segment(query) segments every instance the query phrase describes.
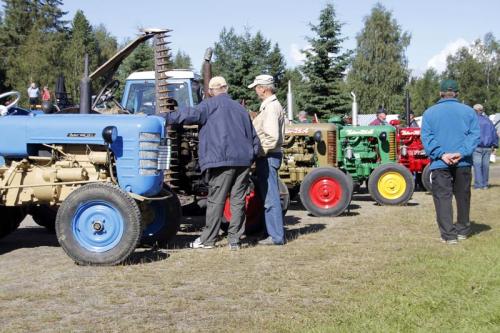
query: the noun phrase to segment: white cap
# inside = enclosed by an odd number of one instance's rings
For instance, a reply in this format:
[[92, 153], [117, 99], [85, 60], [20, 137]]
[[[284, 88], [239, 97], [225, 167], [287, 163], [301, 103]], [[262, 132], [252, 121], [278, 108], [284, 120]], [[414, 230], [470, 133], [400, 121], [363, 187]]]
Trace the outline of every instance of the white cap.
[[258, 85], [269, 85], [274, 84], [274, 79], [271, 75], [263, 74], [264, 75], [259, 75], [255, 78], [253, 83], [248, 86], [248, 88], [252, 88]]
[[481, 104], [475, 104], [473, 107], [474, 110], [479, 111], [483, 111], [484, 108], [483, 107]]
[[217, 77], [213, 77], [209, 82], [209, 89], [217, 89], [228, 86], [227, 85], [226, 80], [221, 76], [215, 76]]

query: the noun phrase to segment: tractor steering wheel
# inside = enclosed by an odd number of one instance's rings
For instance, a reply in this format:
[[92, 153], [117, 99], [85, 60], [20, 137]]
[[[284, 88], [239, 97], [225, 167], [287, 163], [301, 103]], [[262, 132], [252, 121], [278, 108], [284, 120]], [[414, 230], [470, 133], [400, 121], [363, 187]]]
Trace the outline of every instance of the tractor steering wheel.
[[117, 90], [120, 84], [118, 80], [113, 80], [109, 82], [100, 90], [100, 91], [96, 97], [92, 106], [92, 109], [95, 109], [98, 104], [99, 106], [99, 104], [107, 101], [113, 99], [114, 94]]
[[8, 92], [1, 94], [0, 95], [0, 100], [4, 99], [6, 97], [12, 96], [16, 96], [15, 100], [11, 102], [7, 105], [0, 105], [0, 113], [3, 117], [3, 115], [7, 115], [10, 109], [16, 106], [19, 101], [21, 97], [21, 95], [19, 92], [15, 91], [10, 91], [12, 92]]

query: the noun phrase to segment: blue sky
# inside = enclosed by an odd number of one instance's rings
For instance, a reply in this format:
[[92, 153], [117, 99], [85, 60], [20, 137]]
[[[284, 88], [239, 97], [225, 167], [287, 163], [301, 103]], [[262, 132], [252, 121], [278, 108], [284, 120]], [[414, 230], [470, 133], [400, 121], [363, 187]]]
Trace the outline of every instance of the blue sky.
[[[223, 27], [234, 27], [238, 33], [243, 32], [245, 27], [250, 27], [253, 32], [261, 31], [265, 37], [279, 44], [289, 67], [297, 66], [300, 62], [300, 50], [308, 46], [304, 37], [313, 35], [308, 24], [318, 22], [320, 12], [328, 1], [302, 0], [253, 0], [249, 1], [225, 0], [208, 1], [134, 0], [64, 0], [63, 10], [68, 11], [67, 19], [71, 20], [75, 12], [79, 9], [83, 10], [86, 16], [93, 25], [101, 23], [122, 43], [126, 38], [133, 38], [140, 27], [159, 27], [173, 29], [171, 40], [174, 52], [179, 49], [187, 53], [191, 58], [196, 68], [201, 62], [205, 49], [215, 43]], [[411, 33], [412, 39], [407, 51], [410, 68], [417, 74], [421, 73], [430, 66], [442, 69], [447, 53], [474, 41], [488, 32], [493, 32], [500, 39], [500, 0], [454, 0], [446, 0], [379, 0], [391, 13], [404, 30]], [[363, 21], [377, 1], [373, 0], [337, 0], [332, 2], [336, 9], [338, 19], [345, 24], [341, 33], [349, 39], [343, 44], [345, 48], [353, 49], [356, 45], [355, 37], [363, 27]]]

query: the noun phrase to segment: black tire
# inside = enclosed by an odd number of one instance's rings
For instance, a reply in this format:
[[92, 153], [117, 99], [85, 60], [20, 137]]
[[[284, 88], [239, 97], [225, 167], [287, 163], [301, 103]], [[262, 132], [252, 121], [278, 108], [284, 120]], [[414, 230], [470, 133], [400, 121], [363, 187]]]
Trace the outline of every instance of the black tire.
[[306, 210], [315, 216], [338, 216], [346, 210], [350, 203], [352, 195], [352, 187], [347, 176], [341, 170], [330, 167], [324, 167], [315, 169], [306, 175], [300, 187], [300, 195], [301, 201]]
[[20, 207], [10, 207], [0, 206], [0, 214], [1, 218], [0, 227], [0, 239], [8, 235], [17, 229], [22, 221], [23, 221], [26, 215], [25, 211]]
[[406, 204], [411, 198], [414, 191], [414, 182], [412, 173], [405, 167], [399, 164], [393, 163], [387, 163], [379, 166], [371, 173], [368, 182], [368, 189], [371, 196], [376, 202], [382, 205], [399, 205]]
[[432, 173], [430, 169], [430, 163], [426, 165], [426, 166], [423, 170], [421, 178], [422, 184], [424, 187], [428, 192], [432, 192], [432, 181], [431, 177]]
[[154, 201], [146, 205], [149, 207], [148, 211], [143, 214], [143, 220], [149, 219], [155, 223], [146, 225], [142, 234], [141, 244], [148, 245], [155, 245], [164, 246], [170, 239], [176, 235], [178, 231], [183, 218], [181, 204], [177, 195], [167, 188], [164, 188], [164, 195], [168, 194], [171, 195], [168, 199], [161, 201]]
[[81, 187], [71, 192], [59, 208], [56, 219], [56, 232], [58, 240], [64, 250], [78, 265], [116, 265], [127, 259], [137, 246], [142, 232], [140, 209], [134, 199], [117, 186], [106, 183], [93, 183]]
[[55, 222], [57, 214], [58, 207], [51, 206], [45, 205], [41, 205], [39, 206], [34, 206], [30, 207], [29, 212], [36, 223], [41, 226], [46, 228], [48, 232], [55, 233]]

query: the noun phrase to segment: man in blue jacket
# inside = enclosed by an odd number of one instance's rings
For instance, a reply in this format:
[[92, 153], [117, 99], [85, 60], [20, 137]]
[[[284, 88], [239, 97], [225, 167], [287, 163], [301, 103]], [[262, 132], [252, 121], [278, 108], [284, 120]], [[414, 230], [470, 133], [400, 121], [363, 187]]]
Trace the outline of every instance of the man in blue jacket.
[[483, 112], [483, 106], [480, 104], [476, 104], [473, 108], [477, 113], [480, 130], [480, 142], [473, 154], [474, 180], [474, 189], [488, 189], [489, 173], [489, 168], [490, 156], [492, 152], [492, 149], [498, 147], [498, 141], [499, 139], [493, 123]]
[[249, 176], [250, 168], [259, 151], [260, 143], [249, 114], [244, 108], [227, 94], [228, 87], [224, 77], [213, 77], [209, 83], [209, 95], [214, 97], [206, 99], [194, 107], [181, 108], [177, 111], [162, 114], [166, 119], [168, 124], [199, 124], [199, 164], [202, 172], [207, 172], [209, 189], [207, 200], [206, 224], [200, 237], [190, 244], [192, 248], [213, 248], [219, 233], [226, 198], [230, 193], [231, 213], [231, 219], [228, 231], [229, 246], [233, 251], [240, 248], [240, 238], [244, 231], [245, 209], [245, 197], [249, 183]]
[[[456, 245], [458, 240], [465, 240], [471, 232], [469, 214], [470, 210], [472, 154], [479, 143], [479, 129], [477, 116], [472, 108], [458, 101], [458, 84], [453, 80], [443, 80], [440, 85], [440, 93], [441, 99], [433, 106], [426, 110], [423, 116], [421, 136], [426, 153], [431, 158], [432, 182], [432, 191], [438, 225], [443, 242]], [[457, 223], [453, 225], [453, 216], [452, 199], [455, 195], [457, 207]]]

